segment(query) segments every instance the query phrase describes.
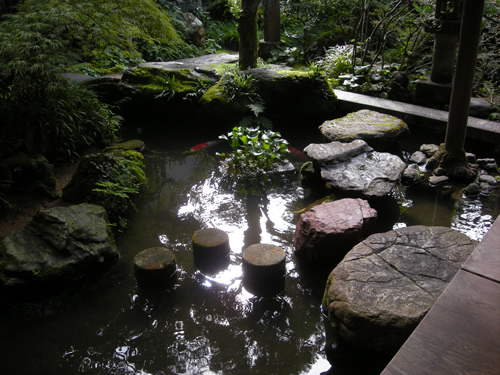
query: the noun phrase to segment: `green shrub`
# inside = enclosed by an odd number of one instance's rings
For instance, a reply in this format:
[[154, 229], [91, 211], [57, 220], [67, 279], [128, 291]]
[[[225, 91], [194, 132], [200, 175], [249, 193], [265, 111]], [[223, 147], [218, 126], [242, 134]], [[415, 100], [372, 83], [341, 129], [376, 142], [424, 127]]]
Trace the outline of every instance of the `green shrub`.
[[120, 150], [111, 152], [109, 155], [104, 154], [103, 163], [93, 164], [99, 177], [88, 199], [92, 202], [97, 203], [105, 207], [110, 220], [113, 224], [117, 224], [121, 228], [125, 228], [127, 223], [125, 215], [130, 207], [135, 207], [131, 198], [140, 192], [147, 185], [147, 178], [144, 170], [143, 155], [138, 152], [130, 150], [127, 151]]
[[109, 107], [100, 103], [92, 92], [71, 84], [57, 73], [73, 58], [68, 51], [68, 42], [63, 37], [64, 32], [68, 32], [67, 28], [58, 28], [56, 19], [63, 16], [58, 8], [43, 9], [24, 11], [9, 16], [0, 25], [0, 70], [5, 76], [0, 85], [0, 116], [3, 120], [2, 137], [21, 139], [27, 151], [32, 154], [40, 153], [52, 160], [77, 155], [83, 148], [95, 144], [106, 144], [114, 140], [115, 134], [119, 127], [120, 119], [114, 115]]

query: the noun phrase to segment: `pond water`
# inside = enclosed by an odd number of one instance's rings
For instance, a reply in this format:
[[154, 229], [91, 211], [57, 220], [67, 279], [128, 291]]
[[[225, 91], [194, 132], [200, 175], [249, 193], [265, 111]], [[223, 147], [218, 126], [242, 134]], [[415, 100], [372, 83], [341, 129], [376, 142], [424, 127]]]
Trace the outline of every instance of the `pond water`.
[[[207, 153], [185, 154], [178, 145], [177, 152], [164, 152], [175, 147], [174, 143], [151, 140], [155, 152], [145, 153], [149, 187], [136, 202], [137, 212], [130, 215], [128, 231], [116, 237], [122, 259], [105, 274], [71, 286], [55, 296], [4, 306], [0, 316], [0, 368], [2, 373], [15, 374], [285, 374], [318, 374], [329, 371], [336, 374], [379, 374], [388, 359], [360, 358], [354, 352], [330, 364], [325, 355], [325, 321], [320, 307], [326, 274], [300, 262], [293, 256], [293, 241], [297, 216], [294, 212], [311, 203], [298, 183], [296, 170], [282, 175], [277, 183], [266, 185], [265, 194], [239, 194], [233, 183], [224, 179], [218, 162]], [[438, 190], [399, 188], [394, 192], [401, 208], [398, 217], [382, 224], [385, 229], [414, 224], [450, 226], [478, 240], [483, 237], [500, 211], [498, 194], [471, 200], [456, 200]], [[242, 285], [241, 254], [244, 247], [257, 242], [276, 244], [285, 250], [287, 270], [284, 290], [272, 298], [251, 295]], [[146, 292], [136, 287], [132, 259], [140, 250], [155, 246], [167, 246], [176, 253], [178, 268], [178, 282], [171, 291]], [[228, 232], [231, 249], [230, 261], [226, 268], [214, 273], [203, 273], [195, 266], [191, 245], [192, 233], [206, 227], [215, 227]]]

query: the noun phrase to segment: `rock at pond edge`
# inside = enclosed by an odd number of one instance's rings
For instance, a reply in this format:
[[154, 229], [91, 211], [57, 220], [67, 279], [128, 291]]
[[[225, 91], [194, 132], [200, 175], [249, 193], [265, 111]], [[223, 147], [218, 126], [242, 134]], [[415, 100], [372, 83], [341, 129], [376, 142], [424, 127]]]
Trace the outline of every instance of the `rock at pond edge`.
[[324, 305], [327, 309], [330, 322], [342, 339], [355, 347], [373, 351], [393, 353], [400, 347], [427, 312], [472, 252], [476, 244], [465, 235], [449, 228], [437, 227], [414, 226], [394, 230], [384, 233], [373, 234], [352, 249], [330, 274], [329, 283], [326, 287]]

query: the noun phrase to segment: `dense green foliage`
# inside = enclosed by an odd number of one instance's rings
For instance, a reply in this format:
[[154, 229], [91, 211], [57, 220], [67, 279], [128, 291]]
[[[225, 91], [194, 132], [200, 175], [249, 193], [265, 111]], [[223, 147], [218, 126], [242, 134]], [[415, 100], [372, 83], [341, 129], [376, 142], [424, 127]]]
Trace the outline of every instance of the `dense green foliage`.
[[0, 26], [0, 113], [3, 141], [10, 139], [21, 139], [25, 151], [31, 154], [42, 153], [52, 160], [78, 155], [85, 147], [108, 144], [113, 141], [120, 124], [120, 118], [114, 115], [110, 107], [101, 103], [93, 93], [70, 83], [58, 73], [66, 71], [81, 72], [92, 75], [96, 75], [118, 71], [146, 60], [165, 60], [193, 55], [194, 49], [185, 44], [171, 24], [168, 14], [151, 0], [86, 1], [68, 0], [27, 0], [20, 3], [17, 12], [3, 16]]

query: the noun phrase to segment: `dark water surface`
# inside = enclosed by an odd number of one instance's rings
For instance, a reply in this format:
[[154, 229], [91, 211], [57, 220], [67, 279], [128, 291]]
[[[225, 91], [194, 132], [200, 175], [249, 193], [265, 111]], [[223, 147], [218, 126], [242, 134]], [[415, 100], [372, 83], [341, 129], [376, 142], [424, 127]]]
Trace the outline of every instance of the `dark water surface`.
[[[292, 213], [309, 203], [297, 181], [297, 172], [290, 172], [281, 177], [278, 184], [266, 185], [267, 200], [258, 192], [248, 195], [240, 194], [231, 181], [224, 180], [217, 160], [204, 153], [163, 152], [159, 142], [154, 148], [160, 152], [146, 152], [146, 160], [149, 188], [136, 202], [138, 211], [129, 217], [129, 229], [116, 237], [121, 259], [106, 275], [73, 285], [58, 295], [33, 302], [19, 302], [3, 307], [0, 317], [0, 370], [2, 374], [265, 374], [319, 374], [330, 370], [332, 374], [378, 374], [387, 362], [353, 356], [330, 364], [325, 355], [325, 323], [320, 307], [326, 275], [298, 262], [293, 255], [293, 241], [297, 216]], [[436, 190], [406, 191], [402, 187], [395, 192], [401, 208], [399, 217], [386, 224], [389, 228], [417, 224], [450, 226], [478, 240], [483, 237], [500, 211], [498, 195], [468, 200], [455, 200]], [[277, 244], [286, 251], [287, 271], [284, 291], [273, 297], [256, 297], [242, 286], [241, 254], [244, 247], [257, 242]], [[165, 245], [176, 253], [179, 274], [178, 283], [170, 292], [144, 292], [137, 287], [133, 272], [133, 258], [141, 249]], [[205, 274], [195, 267], [191, 246], [191, 237], [195, 231], [208, 227], [216, 227], [228, 232], [232, 251], [229, 266], [218, 273]]]

